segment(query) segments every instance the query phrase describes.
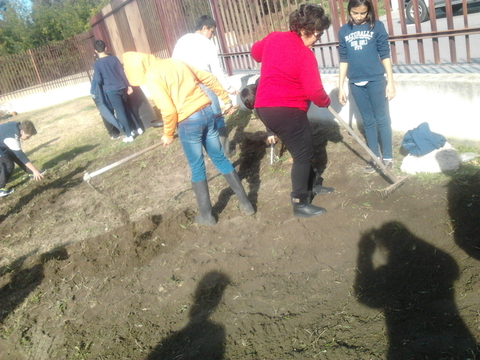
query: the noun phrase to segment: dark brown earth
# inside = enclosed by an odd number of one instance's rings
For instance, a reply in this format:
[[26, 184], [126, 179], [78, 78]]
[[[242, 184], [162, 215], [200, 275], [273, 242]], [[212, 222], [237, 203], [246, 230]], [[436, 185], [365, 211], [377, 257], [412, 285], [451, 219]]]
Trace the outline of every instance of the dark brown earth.
[[[15, 174], [16, 193], [0, 200], [2, 254], [0, 272], [0, 358], [11, 360], [36, 359], [333, 359], [480, 359], [476, 346], [480, 339], [480, 171], [478, 162], [465, 163], [457, 173], [411, 177], [385, 200], [376, 191], [390, 185], [380, 174], [363, 175], [366, 155], [347, 133], [332, 122], [314, 124], [317, 162], [326, 186], [335, 186], [336, 192], [315, 197], [314, 204], [326, 207], [329, 213], [312, 219], [293, 218], [289, 202], [290, 168], [288, 153], [279, 154], [281, 158], [271, 166], [262, 123], [239, 111], [228, 120], [230, 136], [238, 154], [231, 158], [258, 213], [248, 218], [237, 209], [237, 199], [209, 162], [208, 173], [211, 195], [218, 223], [214, 228], [195, 225], [196, 203], [189, 182], [189, 172], [177, 139], [169, 149], [158, 148], [91, 180], [91, 185], [83, 181], [83, 172], [96, 170], [157, 142], [163, 131], [152, 128], [131, 145], [113, 143], [106, 137], [93, 107], [81, 112], [81, 119], [63, 118], [59, 112], [74, 113], [71, 103], [62, 110], [57, 107], [42, 113], [38, 120], [76, 121], [78, 135], [90, 126], [99, 137], [97, 142], [84, 135], [56, 150], [58, 155], [42, 166], [50, 169], [45, 180], [38, 183], [23, 181], [21, 172]], [[65, 134], [49, 131], [28, 145], [28, 155], [33, 159]], [[102, 150], [114, 145], [118, 151], [110, 155]], [[401, 157], [396, 151], [397, 175]], [[397, 151], [401, 136], [394, 137]]]

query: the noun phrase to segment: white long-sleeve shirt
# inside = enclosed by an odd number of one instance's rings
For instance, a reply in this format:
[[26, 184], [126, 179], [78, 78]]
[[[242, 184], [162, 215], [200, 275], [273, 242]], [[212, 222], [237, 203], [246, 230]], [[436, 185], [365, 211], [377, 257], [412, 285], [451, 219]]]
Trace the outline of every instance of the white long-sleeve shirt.
[[173, 51], [172, 58], [180, 60], [198, 69], [210, 72], [216, 77], [224, 89], [227, 90], [231, 86], [227, 79], [219, 61], [218, 50], [214, 42], [203, 35], [196, 33], [190, 33], [181, 37], [176, 44]]

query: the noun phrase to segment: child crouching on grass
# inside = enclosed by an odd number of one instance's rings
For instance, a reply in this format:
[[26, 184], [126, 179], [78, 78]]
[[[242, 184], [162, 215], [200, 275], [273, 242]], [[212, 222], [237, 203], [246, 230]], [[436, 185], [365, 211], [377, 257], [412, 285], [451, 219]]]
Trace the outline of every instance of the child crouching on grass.
[[26, 140], [37, 133], [35, 126], [31, 121], [27, 120], [22, 122], [8, 122], [0, 125], [0, 197], [6, 197], [14, 191], [13, 189], [6, 189], [5, 187], [14, 171], [15, 162], [19, 162], [25, 165], [25, 167], [32, 172], [34, 180], [40, 180], [44, 177], [42, 174], [28, 158], [22, 150], [20, 140]]

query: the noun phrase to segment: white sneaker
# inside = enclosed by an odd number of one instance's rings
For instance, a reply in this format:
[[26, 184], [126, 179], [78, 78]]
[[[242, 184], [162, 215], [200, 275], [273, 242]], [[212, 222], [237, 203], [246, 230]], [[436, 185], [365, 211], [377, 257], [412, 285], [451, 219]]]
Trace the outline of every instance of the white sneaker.
[[142, 135], [144, 131], [143, 132], [142, 128], [138, 128], [137, 130], [137, 134], [140, 135]]
[[9, 195], [10, 194], [14, 192], [14, 190], [13, 189], [9, 189], [3, 188], [4, 189], [0, 189], [0, 197], [4, 197]]
[[125, 138], [123, 140], [124, 144], [125, 143], [133, 142], [134, 140], [133, 136], [125, 136]]
[[131, 131], [131, 136], [133, 137], [137, 135], [137, 132], [134, 130]]

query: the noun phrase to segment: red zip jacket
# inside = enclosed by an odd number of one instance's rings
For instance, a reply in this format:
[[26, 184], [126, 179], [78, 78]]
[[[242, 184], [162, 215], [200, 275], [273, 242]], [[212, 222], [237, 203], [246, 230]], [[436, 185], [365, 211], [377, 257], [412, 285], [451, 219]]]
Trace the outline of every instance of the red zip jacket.
[[260, 78], [256, 95], [255, 108], [266, 107], [294, 107], [307, 112], [310, 101], [320, 107], [326, 107], [330, 105], [330, 100], [323, 87], [321, 80], [317, 62], [313, 52], [307, 47], [296, 33], [290, 32], [274, 32], [252, 45], [251, 54], [255, 61], [262, 63], [260, 73]]

